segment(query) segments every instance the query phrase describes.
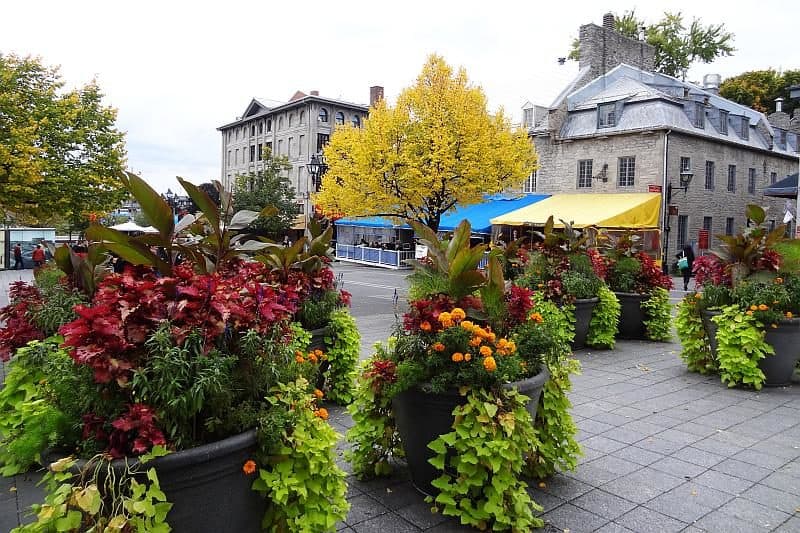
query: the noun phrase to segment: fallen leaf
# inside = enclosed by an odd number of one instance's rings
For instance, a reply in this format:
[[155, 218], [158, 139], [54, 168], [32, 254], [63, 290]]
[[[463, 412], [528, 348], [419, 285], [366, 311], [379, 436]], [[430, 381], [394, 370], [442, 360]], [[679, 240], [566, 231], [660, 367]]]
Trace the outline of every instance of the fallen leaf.
[[538, 487], [542, 489], [545, 489], [546, 487], [546, 483], [544, 482], [539, 482]]

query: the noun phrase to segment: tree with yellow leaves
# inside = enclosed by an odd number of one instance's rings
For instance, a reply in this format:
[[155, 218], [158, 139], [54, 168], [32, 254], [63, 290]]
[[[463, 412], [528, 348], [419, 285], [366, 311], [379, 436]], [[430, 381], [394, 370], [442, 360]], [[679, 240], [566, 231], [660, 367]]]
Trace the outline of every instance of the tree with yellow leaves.
[[524, 130], [514, 130], [501, 110], [492, 116], [487, 110], [487, 100], [481, 88], [471, 84], [463, 67], [456, 72], [439, 56], [430, 55], [415, 85], [402, 91], [394, 108], [381, 101], [375, 106], [361, 128], [347, 125], [336, 130], [324, 152], [329, 167], [315, 202], [326, 211], [352, 216], [379, 216], [418, 221], [437, 231], [442, 215], [455, 208], [481, 202], [486, 194], [497, 193], [512, 186], [518, 186], [536, 167], [536, 153]]

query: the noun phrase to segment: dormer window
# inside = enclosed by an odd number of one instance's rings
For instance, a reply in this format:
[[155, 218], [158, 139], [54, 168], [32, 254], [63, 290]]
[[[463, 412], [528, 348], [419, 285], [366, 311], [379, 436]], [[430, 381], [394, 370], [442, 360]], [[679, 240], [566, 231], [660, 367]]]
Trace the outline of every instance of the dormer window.
[[741, 137], [744, 141], [749, 139], [749, 120], [745, 115], [741, 120]]
[[533, 120], [533, 108], [527, 108], [523, 110], [523, 125], [526, 127], [534, 127]]
[[607, 104], [602, 104], [598, 105], [598, 128], [604, 128], [616, 126], [616, 103], [609, 103]]
[[703, 103], [699, 102], [695, 102], [695, 107], [694, 126], [700, 128], [704, 128], [705, 124], [705, 107]]
[[724, 135], [728, 135], [728, 112], [724, 110], [719, 111], [720, 120], [719, 133]]

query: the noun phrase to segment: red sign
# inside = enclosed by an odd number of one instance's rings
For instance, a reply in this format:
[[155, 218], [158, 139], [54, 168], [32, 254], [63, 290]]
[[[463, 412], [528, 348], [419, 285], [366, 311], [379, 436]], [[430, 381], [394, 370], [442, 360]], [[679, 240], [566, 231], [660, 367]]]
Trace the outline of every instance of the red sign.
[[709, 247], [709, 231], [705, 229], [700, 229], [698, 237], [698, 247], [703, 250], [707, 250]]
[[677, 205], [669, 205], [668, 208], [668, 214], [671, 216], [675, 216], [679, 214]]
[[653, 193], [661, 193], [662, 191], [662, 186], [658, 185], [649, 185], [648, 188], [648, 192]]

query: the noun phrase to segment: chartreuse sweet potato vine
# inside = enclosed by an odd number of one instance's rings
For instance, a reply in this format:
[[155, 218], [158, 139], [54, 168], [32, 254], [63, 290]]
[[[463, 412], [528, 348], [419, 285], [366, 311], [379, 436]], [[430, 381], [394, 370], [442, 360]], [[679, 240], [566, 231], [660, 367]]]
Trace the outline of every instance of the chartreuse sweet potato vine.
[[462, 524], [473, 526], [481, 530], [506, 531], [526, 531], [543, 526], [543, 521], [534, 515], [543, 509], [531, 499], [520, 476], [524, 463], [524, 455], [537, 441], [531, 418], [525, 407], [526, 397], [514, 391], [474, 389], [467, 392], [467, 404], [455, 408], [456, 423], [453, 431], [438, 438], [428, 445], [437, 454], [429, 461], [443, 474], [431, 484], [441, 491], [433, 500], [444, 515], [459, 517]]
[[346, 517], [349, 507], [346, 497], [345, 473], [335, 464], [334, 450], [338, 436], [325, 421], [327, 410], [315, 408], [313, 396], [307, 392], [309, 383], [303, 378], [299, 378], [296, 382], [277, 385], [268, 399], [274, 405], [281, 405], [289, 411], [289, 420], [283, 432], [281, 441], [271, 453], [273, 460], [268, 466], [259, 469], [259, 475], [253, 484], [253, 489], [263, 494], [270, 502], [262, 524], [269, 527], [268, 531], [276, 532], [321, 533], [335, 530], [336, 523]]
[[711, 318], [717, 325], [717, 358], [722, 382], [731, 387], [741, 384], [751, 386], [757, 390], [761, 389], [765, 379], [764, 374], [758, 366], [758, 361], [766, 356], [774, 354], [774, 348], [765, 341], [765, 331], [762, 323], [752, 316], [744, 313], [737, 304], [721, 307], [721, 314]]
[[665, 288], [657, 287], [652, 290], [647, 298], [640, 303], [646, 315], [644, 322], [648, 339], [655, 341], [668, 341], [672, 338], [671, 329], [671, 306], [669, 302], [669, 293]]
[[705, 374], [717, 372], [717, 364], [711, 352], [706, 331], [702, 321], [699, 305], [699, 293], [694, 293], [686, 296], [677, 306], [677, 312], [675, 320], [676, 330], [682, 345], [680, 356], [687, 365], [689, 371]]
[[586, 342], [587, 345], [597, 349], [613, 349], [615, 345], [616, 336], [621, 309], [620, 304], [615, 294], [605, 284], [600, 287], [597, 294], [599, 301], [593, 310]]
[[330, 334], [325, 339], [328, 348], [327, 355], [330, 366], [328, 372], [326, 387], [326, 393], [327, 399], [346, 406], [353, 401], [353, 392], [356, 368], [360, 353], [360, 347], [361, 339], [357, 324], [347, 308], [341, 308], [332, 312], [330, 316], [329, 328]]

